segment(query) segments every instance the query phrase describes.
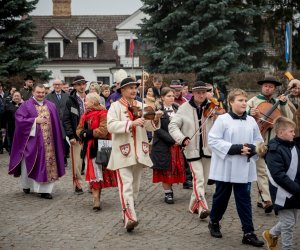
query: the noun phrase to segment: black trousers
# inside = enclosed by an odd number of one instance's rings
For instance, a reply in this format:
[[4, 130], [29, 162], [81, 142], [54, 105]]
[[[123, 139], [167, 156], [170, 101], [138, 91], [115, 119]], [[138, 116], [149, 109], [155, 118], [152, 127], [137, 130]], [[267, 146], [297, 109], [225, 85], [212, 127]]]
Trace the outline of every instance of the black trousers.
[[226, 182], [216, 181], [216, 188], [215, 192], [213, 196], [213, 200], [210, 218], [212, 222], [219, 222], [222, 218], [227, 208], [231, 193], [233, 188], [236, 205], [237, 210], [240, 220], [242, 224], [242, 229], [245, 234], [248, 233], [254, 232], [254, 228], [252, 218], [251, 196], [250, 195], [251, 187], [251, 183], [232, 183]]

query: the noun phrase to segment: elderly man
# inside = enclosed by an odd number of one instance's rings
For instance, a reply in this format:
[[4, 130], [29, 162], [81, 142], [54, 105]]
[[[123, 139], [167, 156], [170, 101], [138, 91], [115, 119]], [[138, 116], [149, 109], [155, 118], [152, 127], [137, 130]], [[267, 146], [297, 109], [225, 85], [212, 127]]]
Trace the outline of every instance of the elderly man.
[[21, 96], [24, 101], [29, 99], [32, 95], [32, 89], [34, 81], [31, 75], [27, 75], [24, 79], [25, 83], [24, 81], [24, 87], [20, 89]]
[[13, 141], [9, 166], [9, 174], [13, 175], [17, 177], [21, 176], [21, 182], [24, 193], [28, 194], [32, 191], [41, 194], [41, 198], [52, 199], [52, 192], [54, 185], [54, 181], [65, 174], [63, 158], [63, 142], [61, 129], [58, 114], [54, 104], [45, 99], [45, 88], [42, 84], [38, 84], [33, 89], [33, 97], [23, 103], [15, 113], [15, 120], [16, 127]]
[[[278, 99], [279, 104], [278, 108], [281, 112], [284, 117], [292, 118], [292, 114], [287, 104], [287, 97], [282, 95], [277, 97], [276, 99], [272, 97], [275, 93], [277, 87], [283, 85], [274, 78], [272, 77], [268, 77], [264, 79], [257, 82], [261, 87], [261, 93], [254, 97], [250, 99], [247, 103], [247, 107], [248, 113], [252, 116], [256, 117], [260, 115], [260, 110], [259, 112], [258, 106], [262, 103], [266, 102], [267, 103], [275, 104]], [[265, 211], [266, 214], [272, 212], [273, 208], [270, 195], [269, 188], [268, 177], [266, 171], [266, 166], [264, 161], [261, 157], [256, 161], [257, 173], [257, 184], [259, 193], [258, 196], [258, 200], [260, 199], [263, 201], [257, 203], [257, 207], [262, 207]], [[268, 129], [263, 136], [266, 143], [275, 136], [273, 129]]]
[[68, 144], [66, 140], [66, 134], [64, 128], [62, 124], [63, 114], [66, 104], [69, 95], [65, 93], [62, 89], [63, 84], [61, 80], [59, 79], [55, 79], [52, 84], [54, 90], [48, 94], [47, 93], [46, 99], [54, 103], [59, 114], [59, 119], [60, 119], [63, 136], [65, 148], [65, 158], [64, 156], [65, 168], [67, 165], [67, 159], [66, 155], [68, 154]]

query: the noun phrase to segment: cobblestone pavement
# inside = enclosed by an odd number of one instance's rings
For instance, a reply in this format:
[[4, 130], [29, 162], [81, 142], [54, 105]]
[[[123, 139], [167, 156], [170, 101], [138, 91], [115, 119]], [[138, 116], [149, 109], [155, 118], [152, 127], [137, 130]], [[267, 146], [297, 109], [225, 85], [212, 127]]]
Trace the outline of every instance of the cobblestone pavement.
[[[224, 219], [221, 223], [222, 227], [223, 239], [216, 239], [211, 237], [207, 229], [208, 220], [200, 221], [196, 215], [190, 214], [187, 210], [191, 190], [182, 189], [181, 185], [174, 185], [175, 204], [169, 205], [163, 202], [163, 193], [160, 185], [151, 183], [152, 170], [148, 169], [144, 173], [139, 197], [136, 208], [140, 222], [139, 226], [131, 233], [127, 233], [122, 225], [119, 199], [117, 188], [105, 189], [102, 195], [102, 210], [98, 213], [93, 212], [91, 195], [87, 192], [80, 196], [73, 194], [70, 165], [67, 169], [67, 174], [56, 183], [53, 200], [45, 200], [34, 194], [25, 195], [21, 190], [19, 184], [19, 179], [8, 175], [7, 170], [8, 154], [4, 153], [0, 158], [0, 249], [129, 249], [253, 249], [253, 247], [246, 246], [241, 243], [242, 234], [240, 224], [235, 207], [234, 200], [231, 200]], [[260, 238], [262, 231], [271, 227], [277, 220], [274, 214], [270, 215], [265, 215], [263, 210], [253, 205], [254, 222], [256, 231]], [[300, 249], [300, 231], [299, 224], [295, 231], [295, 249]], [[210, 204], [214, 187], [209, 187], [207, 197]], [[256, 204], [256, 195], [253, 195], [253, 204]]]

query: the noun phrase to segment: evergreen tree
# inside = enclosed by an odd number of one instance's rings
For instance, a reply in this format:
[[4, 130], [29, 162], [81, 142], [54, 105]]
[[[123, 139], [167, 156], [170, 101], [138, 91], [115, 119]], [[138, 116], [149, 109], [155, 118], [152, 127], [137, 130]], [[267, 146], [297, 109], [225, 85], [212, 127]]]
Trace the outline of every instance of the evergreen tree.
[[254, 36], [253, 18], [261, 13], [262, 9], [255, 7], [251, 1], [225, 0], [205, 0], [199, 1], [195, 0], [177, 1], [147, 0], [143, 0], [144, 5], [142, 10], [150, 16], [150, 19], [144, 20], [139, 33], [139, 38], [143, 44], [148, 44], [147, 48], [144, 52], [149, 59], [148, 70], [156, 72], [194, 72], [204, 81], [224, 83], [228, 80], [228, 75], [232, 72], [239, 72], [249, 68], [252, 64], [252, 59], [253, 53], [263, 49]]
[[37, 67], [44, 62], [45, 58], [44, 48], [43, 45], [33, 44], [32, 41], [32, 35], [35, 30], [31, 18], [27, 15], [33, 10], [34, 10], [38, 0], [26, 1], [28, 0], [1, 0], [0, 3], [0, 71], [0, 77], [4, 79], [18, 75], [33, 74], [45, 79], [49, 78], [49, 72], [43, 72], [39, 73], [35, 72]]

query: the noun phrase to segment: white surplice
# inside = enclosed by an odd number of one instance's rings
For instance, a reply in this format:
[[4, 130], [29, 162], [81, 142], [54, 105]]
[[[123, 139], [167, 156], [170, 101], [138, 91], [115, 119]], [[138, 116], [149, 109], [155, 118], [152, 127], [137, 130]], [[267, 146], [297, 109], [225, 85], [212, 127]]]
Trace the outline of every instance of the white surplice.
[[256, 143], [263, 140], [256, 122], [253, 117], [247, 116], [246, 120], [238, 119], [234, 119], [227, 113], [218, 117], [210, 131], [208, 137], [208, 143], [212, 150], [212, 155], [210, 169], [209, 179], [226, 182], [237, 183], [245, 183], [252, 182], [257, 180], [256, 166], [255, 162], [258, 158], [257, 155], [253, 156], [248, 160], [248, 156], [236, 155], [229, 155], [227, 154], [232, 144], [252, 144], [256, 145]]

